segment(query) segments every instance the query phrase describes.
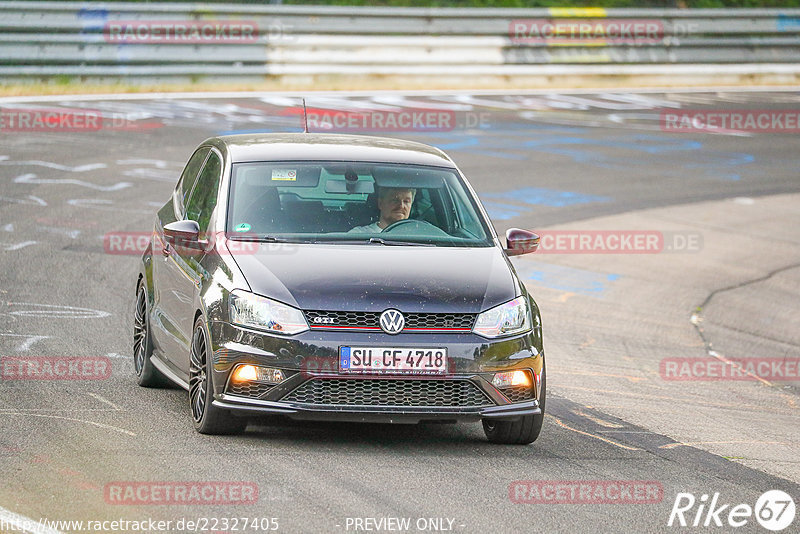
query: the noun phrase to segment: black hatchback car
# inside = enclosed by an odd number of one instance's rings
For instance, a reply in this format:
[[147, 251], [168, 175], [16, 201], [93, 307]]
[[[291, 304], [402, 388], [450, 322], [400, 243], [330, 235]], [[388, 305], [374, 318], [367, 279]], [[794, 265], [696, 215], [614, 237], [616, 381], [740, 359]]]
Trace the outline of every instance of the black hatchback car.
[[297, 419], [413, 423], [428, 421], [480, 421], [491, 442], [525, 444], [538, 438], [544, 415], [546, 379], [540, 313], [508, 258], [537, 249], [539, 236], [525, 230], [509, 229], [503, 247], [473, 189], [449, 157], [434, 147], [396, 139], [302, 133], [233, 135], [208, 139], [192, 154], [169, 201], [158, 212], [150, 244], [143, 255], [138, 276], [134, 325], [134, 362], [139, 385], [154, 386], [168, 379], [188, 390], [192, 417], [197, 431], [211, 434], [243, 431], [248, 415], [275, 414]]

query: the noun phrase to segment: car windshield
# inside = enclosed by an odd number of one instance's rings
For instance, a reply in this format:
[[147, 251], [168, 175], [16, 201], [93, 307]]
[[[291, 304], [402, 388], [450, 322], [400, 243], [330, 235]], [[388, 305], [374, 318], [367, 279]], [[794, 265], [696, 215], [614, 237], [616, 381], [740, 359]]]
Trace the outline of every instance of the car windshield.
[[455, 169], [395, 164], [348, 162], [270, 162], [238, 163], [233, 165], [226, 231], [235, 238], [283, 241], [357, 243], [365, 244], [481, 247], [492, 246], [487, 223]]

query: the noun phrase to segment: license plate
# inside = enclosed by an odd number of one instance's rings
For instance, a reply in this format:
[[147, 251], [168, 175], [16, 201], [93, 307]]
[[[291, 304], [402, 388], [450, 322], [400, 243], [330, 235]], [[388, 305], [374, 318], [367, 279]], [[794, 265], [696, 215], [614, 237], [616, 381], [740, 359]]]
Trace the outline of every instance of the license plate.
[[447, 372], [447, 359], [446, 348], [407, 348], [385, 347], [340, 347], [339, 368], [341, 372], [356, 373], [385, 373], [408, 374], [443, 374]]

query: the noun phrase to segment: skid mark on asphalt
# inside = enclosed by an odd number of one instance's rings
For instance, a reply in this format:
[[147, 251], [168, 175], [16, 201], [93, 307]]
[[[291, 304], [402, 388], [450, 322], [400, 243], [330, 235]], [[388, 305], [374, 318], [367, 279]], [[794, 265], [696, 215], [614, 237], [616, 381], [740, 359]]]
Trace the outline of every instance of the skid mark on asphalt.
[[74, 418], [63, 416], [41, 414], [37, 414], [26, 412], [0, 412], [0, 416], [9, 416], [50, 418], [85, 424], [125, 434], [131, 436], [137, 436], [137, 434], [128, 430], [110, 425], [105, 424], [93, 421]]
[[26, 309], [7, 312], [10, 315], [26, 317], [43, 318], [60, 318], [79, 319], [100, 318], [112, 315], [104, 311], [78, 307], [37, 303], [11, 302], [7, 302], [3, 303], [8, 307], [29, 307], [35, 309]]
[[626, 445], [607, 438], [571, 427], [555, 416], [547, 414], [547, 416], [563, 428], [579, 434], [599, 440], [619, 448], [632, 451], [637, 450], [642, 450], [639, 448]]
[[[622, 390], [612, 390], [569, 385], [565, 384], [559, 384], [559, 389], [573, 390], [604, 394], [610, 397], [620, 396], [633, 397], [640, 400], [651, 400], [669, 403], [674, 403], [676, 396], [660, 395], [656, 395], [641, 393], [629, 392]], [[689, 397], [683, 397], [682, 402], [687, 405], [692, 405], [696, 404], [701, 406], [734, 410], [738, 413], [744, 410], [751, 410], [754, 414], [763, 409], [763, 407], [748, 404], [736, 403], [728, 403], [710, 402], [701, 398], [697, 399], [693, 399]], [[795, 410], [782, 414], [796, 417], [800, 416]]]
[[134, 184], [127, 182], [119, 182], [110, 186], [103, 186], [81, 180], [71, 179], [38, 179], [36, 174], [29, 173], [19, 176], [13, 180], [14, 183], [35, 184], [58, 184], [75, 185], [105, 192], [116, 191], [130, 187]]
[[20, 337], [25, 339], [14, 348], [18, 352], [25, 352], [30, 350], [31, 346], [37, 342], [45, 339], [49, 339], [51, 336], [41, 335], [31, 335], [11, 333], [0, 333], [0, 337]]
[[[108, 199], [72, 199], [67, 200], [67, 204], [72, 206], [103, 211], [153, 214], [152, 210], [128, 208], [121, 208], [114, 205], [114, 202]], [[163, 204], [158, 203], [159, 207]]]
[[32, 195], [28, 195], [23, 198], [19, 198], [0, 196], [0, 201], [8, 202], [12, 203], [34, 205], [45, 206], [49, 205], [45, 201], [38, 197]]
[[112, 407], [115, 410], [121, 411], [123, 409], [109, 400], [96, 393], [88, 392], [87, 395], [97, 400], [102, 403]]
[[606, 420], [594, 415], [589, 414], [584, 411], [580, 409], [575, 409], [571, 411], [576, 415], [582, 417], [591, 421], [603, 427], [608, 428], [623, 428], [625, 425]]
[[77, 166], [68, 166], [56, 163], [37, 160], [17, 161], [9, 160], [9, 156], [0, 156], [0, 165], [40, 166], [57, 170], [69, 172], [85, 172], [93, 170], [106, 168], [107, 164], [101, 163], [89, 164]]
[[[730, 458], [698, 447], [718, 445], [754, 445], [790, 447], [794, 444], [778, 441], [752, 440], [711, 441], [682, 442], [595, 409], [590, 406], [577, 403], [558, 395], [553, 395], [548, 401], [547, 420], [551, 420], [565, 430], [599, 441], [612, 447], [636, 454], [646, 452], [672, 463], [676, 462], [696, 475], [704, 475], [742, 485], [747, 480], [761, 480], [760, 485], [764, 484], [763, 477], [768, 476], [771, 482], [780, 481], [782, 485], [786, 480], [773, 478], [749, 467], [731, 463]], [[737, 412], [747, 408], [737, 405]]]
[[77, 230], [65, 228], [49, 227], [44, 226], [39, 228], [44, 231], [59, 235], [63, 235], [73, 240], [78, 238], [81, 234], [81, 230]]
[[25, 516], [13, 512], [0, 506], [0, 523], [8, 527], [13, 531], [26, 532], [33, 534], [62, 534], [60, 531], [41, 524], [41, 521], [35, 521]]
[[787, 442], [773, 441], [734, 440], [728, 441], [707, 441], [685, 442], [679, 442], [662, 445], [658, 448], [665, 449], [673, 449], [679, 447], [693, 447], [705, 445], [724, 444], [741, 444], [764, 445], [784, 445], [789, 446], [793, 444]]
[[118, 160], [115, 162], [119, 165], [149, 165], [156, 168], [164, 169], [171, 165], [177, 164], [173, 162], [168, 162], [164, 160], [152, 159], [142, 159], [133, 158], [129, 159]]
[[136, 165], [136, 168], [124, 170], [122, 174], [128, 177], [175, 183], [180, 175], [183, 165], [182, 163], [151, 159], [126, 159], [116, 161], [117, 165], [125, 166]]
[[13, 251], [22, 249], [28, 246], [37, 244], [37, 241], [24, 241], [19, 243], [8, 243], [0, 242], [0, 246], [2, 246], [4, 251]]

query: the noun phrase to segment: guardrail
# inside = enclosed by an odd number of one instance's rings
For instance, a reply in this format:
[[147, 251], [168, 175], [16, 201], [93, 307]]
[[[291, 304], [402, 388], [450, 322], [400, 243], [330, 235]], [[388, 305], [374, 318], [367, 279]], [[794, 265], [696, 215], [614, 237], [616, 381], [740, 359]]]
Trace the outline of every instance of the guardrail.
[[[800, 58], [800, 9], [687, 10], [667, 9], [510, 9], [402, 8], [164, 3], [113, 3], [0, 1], [0, 75], [7, 79], [20, 77], [87, 76], [120, 78], [183, 77], [261, 78], [273, 75], [385, 76], [412, 75], [426, 77], [536, 74], [560, 66], [612, 65], [621, 73], [624, 66], [782, 64], [781, 72], [794, 72]], [[217, 36], [201, 33], [206, 27], [217, 27]], [[219, 27], [236, 30], [219, 34]], [[178, 27], [185, 29], [179, 39]]]

